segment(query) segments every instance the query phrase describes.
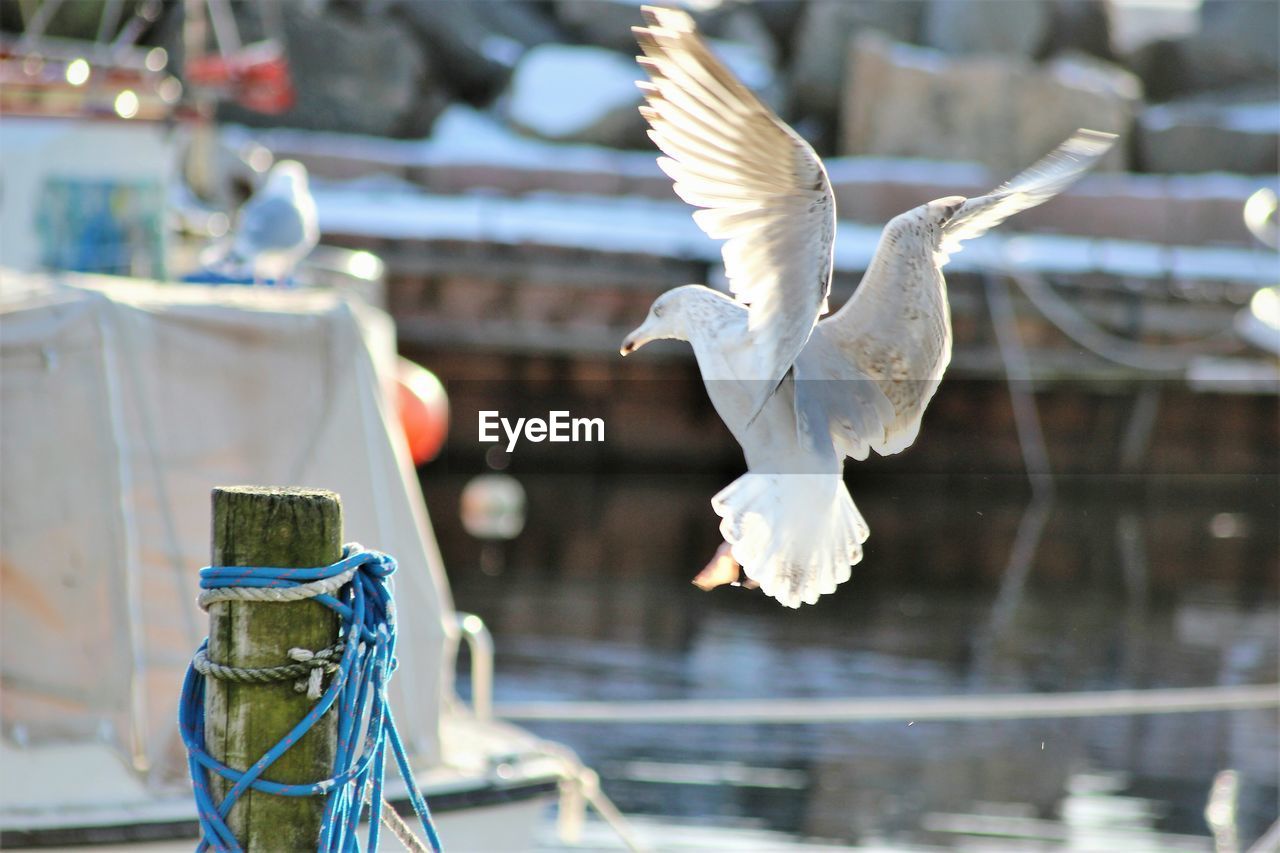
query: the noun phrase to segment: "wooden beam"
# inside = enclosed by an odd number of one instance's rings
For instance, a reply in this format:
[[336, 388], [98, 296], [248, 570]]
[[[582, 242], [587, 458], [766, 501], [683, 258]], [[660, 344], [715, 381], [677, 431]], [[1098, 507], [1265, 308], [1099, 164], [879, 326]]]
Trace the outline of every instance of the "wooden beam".
[[[342, 519], [340, 498], [333, 492], [290, 488], [222, 487], [212, 490], [212, 565], [299, 568], [323, 566], [341, 559]], [[288, 650], [297, 647], [317, 651], [338, 642], [338, 615], [314, 600], [293, 602], [219, 602], [211, 605], [208, 656], [212, 662], [242, 667], [263, 667], [289, 663]], [[206, 686], [206, 748], [215, 759], [242, 771], [262, 756], [308, 713], [314, 701], [295, 691], [293, 680], [264, 684], [243, 684], [210, 678]], [[246, 851], [315, 851], [325, 802], [323, 797], [282, 797], [249, 790], [228, 814], [228, 825]], [[335, 707], [262, 775], [264, 779], [291, 784], [317, 781], [331, 776], [336, 752], [337, 719]], [[220, 802], [231, 784], [211, 773], [214, 798]]]

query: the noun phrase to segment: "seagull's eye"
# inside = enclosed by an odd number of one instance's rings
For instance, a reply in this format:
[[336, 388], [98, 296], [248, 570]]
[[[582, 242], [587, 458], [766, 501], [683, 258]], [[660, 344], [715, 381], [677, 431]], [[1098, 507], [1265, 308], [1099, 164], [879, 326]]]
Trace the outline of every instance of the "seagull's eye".
[[655, 306], [653, 309], [653, 313], [656, 318], [661, 318], [664, 309], [660, 306]]

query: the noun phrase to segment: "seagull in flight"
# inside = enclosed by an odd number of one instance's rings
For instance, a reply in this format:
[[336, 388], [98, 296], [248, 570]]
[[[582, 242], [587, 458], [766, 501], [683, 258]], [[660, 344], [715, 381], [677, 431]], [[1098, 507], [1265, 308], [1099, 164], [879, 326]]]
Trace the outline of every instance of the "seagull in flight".
[[951, 358], [952, 334], [943, 267], [959, 247], [1020, 211], [1047, 202], [1092, 166], [1113, 146], [1115, 135], [1082, 128], [1031, 168], [982, 197], [942, 197], [892, 218], [853, 297], [827, 318], [836, 223], [835, 201], [825, 168], [811, 147], [727, 70], [698, 35], [692, 18], [678, 10], [644, 6], [645, 26], [632, 28], [642, 52], [637, 60], [650, 79], [638, 83], [647, 101], [640, 108], [677, 195], [697, 209], [693, 219], [708, 236], [725, 241], [722, 251], [730, 294], [699, 285], [680, 286], [657, 297], [643, 323], [620, 346], [624, 356], [659, 338], [690, 342], [711, 402], [744, 451], [748, 471], [711, 499], [726, 544], [694, 583], [705, 588], [736, 579], [738, 566], [753, 584], [789, 608], [813, 603], [850, 577], [869, 532], [842, 479], [844, 459], [899, 453], [915, 441], [923, 414]]

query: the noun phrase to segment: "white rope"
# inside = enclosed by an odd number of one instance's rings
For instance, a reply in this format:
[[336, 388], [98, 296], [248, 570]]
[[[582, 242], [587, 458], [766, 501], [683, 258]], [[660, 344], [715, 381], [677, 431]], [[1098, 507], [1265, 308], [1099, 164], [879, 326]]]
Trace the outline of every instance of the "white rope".
[[[324, 674], [335, 672], [340, 668], [336, 663], [323, 663], [328, 656], [328, 652], [334, 650], [341, 651], [341, 645], [317, 652], [305, 648], [297, 647], [289, 649], [287, 653], [291, 659], [300, 663], [312, 665], [307, 679], [295, 682], [294, 689], [298, 692], [305, 692], [310, 700], [319, 700], [323, 694], [322, 683]], [[322, 665], [315, 665], [310, 662], [320, 660]]]
[[285, 602], [298, 601], [337, 591], [350, 582], [358, 570], [358, 567], [329, 578], [288, 587], [226, 587], [202, 591], [196, 600], [201, 609], [208, 610], [209, 606], [215, 603], [231, 601], [268, 602]]
[[548, 720], [602, 723], [632, 722], [686, 724], [828, 723], [878, 721], [920, 721], [1065, 718], [1269, 709], [1280, 707], [1280, 684], [1263, 685], [1107, 691], [1047, 694], [994, 694], [945, 697], [704, 700], [617, 702], [533, 702], [504, 704], [495, 707], [495, 716], [514, 721]]
[[[539, 750], [561, 762], [573, 794], [592, 806], [604, 821], [614, 832], [630, 853], [647, 853], [648, 849], [638, 838], [624, 815], [601, 789], [598, 775], [584, 764], [574, 751], [561, 744], [544, 740], [539, 742]], [[561, 817], [561, 832], [565, 832], [566, 826], [573, 826], [571, 832], [576, 834], [581, 824], [581, 814], [567, 820], [563, 812], [566, 807], [564, 790], [562, 786]], [[578, 839], [564, 839], [576, 844]]]
[[[334, 593], [350, 582], [359, 570], [358, 566], [332, 577], [288, 587], [225, 587], [201, 591], [197, 598], [198, 607], [206, 611], [215, 603], [235, 601], [260, 602], [294, 602]], [[337, 665], [325, 660], [324, 665], [311, 664], [307, 676], [294, 684], [296, 692], [305, 692], [310, 699], [318, 700], [323, 692], [323, 676], [337, 670]], [[233, 676], [212, 672], [213, 667], [235, 673], [236, 680], [280, 680], [276, 678], [260, 678], [246, 677], [245, 673], [253, 671], [213, 664], [205, 660], [203, 674], [225, 678]], [[317, 652], [303, 648], [293, 648], [288, 651], [289, 658], [301, 664], [310, 664], [317, 657]], [[288, 666], [261, 669], [261, 672], [287, 671]], [[330, 650], [322, 650], [321, 656], [327, 658]]]
[[[380, 822], [396, 837], [409, 853], [431, 853], [430, 848], [420, 840], [387, 799], [383, 797], [380, 815]], [[370, 785], [365, 788], [364, 798], [366, 803], [372, 803]]]

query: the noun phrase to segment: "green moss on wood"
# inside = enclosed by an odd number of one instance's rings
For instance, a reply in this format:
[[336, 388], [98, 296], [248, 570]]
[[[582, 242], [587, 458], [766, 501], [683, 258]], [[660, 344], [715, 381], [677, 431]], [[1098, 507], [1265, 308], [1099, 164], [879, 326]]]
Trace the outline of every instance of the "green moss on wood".
[[[213, 490], [212, 565], [300, 568], [327, 565], [341, 558], [342, 519], [340, 498], [331, 491], [284, 488], [222, 487]], [[210, 606], [209, 658], [215, 662], [256, 668], [288, 662], [288, 649], [298, 647], [317, 651], [337, 642], [339, 622], [335, 613], [312, 600], [290, 603], [224, 602]], [[289, 681], [265, 685], [237, 684], [209, 679], [206, 689], [206, 746], [212, 755], [235, 769], [245, 769], [259, 758], [307, 714], [313, 703]], [[229, 826], [247, 851], [316, 850], [324, 798], [277, 797], [251, 790], [239, 800], [228, 817]], [[330, 776], [336, 748], [336, 708], [332, 710], [263, 774], [266, 779], [286, 783], [313, 782]], [[231, 785], [214, 776], [212, 789], [219, 801]]]

